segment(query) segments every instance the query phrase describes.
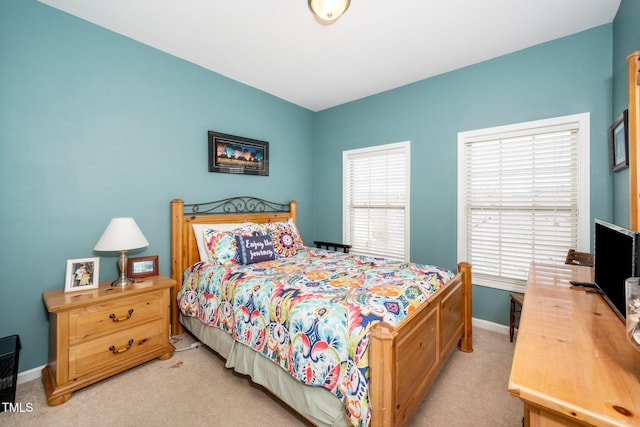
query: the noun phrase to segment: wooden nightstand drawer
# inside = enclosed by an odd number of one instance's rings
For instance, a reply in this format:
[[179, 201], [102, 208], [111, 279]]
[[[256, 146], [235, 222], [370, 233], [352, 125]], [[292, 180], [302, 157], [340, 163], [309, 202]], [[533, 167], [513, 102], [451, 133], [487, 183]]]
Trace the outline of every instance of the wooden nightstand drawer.
[[74, 310], [69, 313], [69, 343], [72, 345], [87, 339], [107, 333], [111, 333], [162, 317], [163, 313], [162, 307], [163, 301], [163, 292], [155, 292], [128, 298], [124, 301], [116, 301], [89, 306]]
[[47, 403], [51, 406], [62, 404], [71, 398], [73, 392], [94, 383], [156, 358], [163, 360], [171, 358], [175, 350], [169, 341], [170, 329], [170, 310], [171, 292], [177, 284], [174, 280], [161, 275], [146, 278], [123, 287], [113, 287], [106, 281], [101, 283], [97, 289], [66, 293], [62, 288], [43, 293], [43, 299], [49, 312], [49, 364], [42, 370], [42, 379], [47, 397]]
[[69, 348], [69, 378], [73, 380], [78, 377], [116, 364], [127, 363], [131, 359], [148, 350], [152, 350], [162, 345], [165, 340], [164, 334], [165, 328], [162, 320], [134, 327], [74, 346]]

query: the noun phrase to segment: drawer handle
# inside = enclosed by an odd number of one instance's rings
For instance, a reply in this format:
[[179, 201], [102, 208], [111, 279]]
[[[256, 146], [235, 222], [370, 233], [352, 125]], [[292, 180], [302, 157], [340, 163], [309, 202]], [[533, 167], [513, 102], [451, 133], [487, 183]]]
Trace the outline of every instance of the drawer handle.
[[128, 314], [125, 316], [118, 317], [113, 313], [109, 315], [109, 318], [111, 318], [113, 322], [117, 323], [118, 322], [127, 320], [131, 318], [134, 311], [134, 310], [132, 307], [130, 310], [129, 308]]
[[118, 349], [113, 345], [109, 347], [109, 350], [114, 354], [119, 354], [127, 351], [132, 347], [134, 340], [132, 339], [130, 339], [126, 347], [123, 347]]

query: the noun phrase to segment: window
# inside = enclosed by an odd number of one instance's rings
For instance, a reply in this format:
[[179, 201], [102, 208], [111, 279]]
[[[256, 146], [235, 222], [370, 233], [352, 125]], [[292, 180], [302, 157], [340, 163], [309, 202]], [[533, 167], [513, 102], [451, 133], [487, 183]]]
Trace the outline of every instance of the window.
[[350, 252], [356, 254], [378, 256], [409, 261], [409, 208], [410, 142], [401, 142], [343, 152], [343, 238], [345, 242], [352, 245]]
[[563, 263], [569, 248], [589, 252], [590, 221], [589, 198], [589, 113], [459, 133], [458, 142], [458, 259], [470, 262], [474, 269], [474, 283], [506, 290], [522, 291], [526, 281], [530, 263], [534, 261], [553, 263]]

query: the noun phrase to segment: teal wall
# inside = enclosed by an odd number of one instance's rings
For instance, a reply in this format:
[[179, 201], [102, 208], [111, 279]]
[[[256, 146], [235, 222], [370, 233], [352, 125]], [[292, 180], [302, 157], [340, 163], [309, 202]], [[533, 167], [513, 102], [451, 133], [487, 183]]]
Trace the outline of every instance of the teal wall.
[[[611, 177], [608, 168], [607, 130], [611, 120], [612, 25], [609, 24], [495, 59], [320, 112], [316, 118], [315, 155], [315, 181], [324, 184], [315, 186], [315, 234], [329, 240], [341, 239], [341, 154], [343, 150], [407, 140], [411, 140], [411, 261], [432, 263], [455, 269], [457, 259], [457, 133], [462, 131], [586, 112], [591, 113], [591, 217], [612, 218]], [[508, 293], [474, 285], [474, 317], [508, 325]]]
[[[628, 71], [626, 57], [640, 48], [640, 2], [631, 0], [622, 0], [621, 4], [613, 24], [613, 104], [611, 123], [628, 107]], [[613, 207], [614, 213], [613, 222], [626, 227], [630, 227], [629, 180], [629, 168], [613, 174]]]
[[[313, 174], [311, 170], [314, 113], [31, 0], [4, 0], [0, 2], [0, 225], [0, 336], [20, 334], [23, 346], [20, 356], [20, 371], [46, 364], [48, 351], [48, 321], [41, 295], [44, 290], [63, 288], [67, 259], [98, 256], [91, 251], [112, 216], [133, 216], [151, 245], [137, 255], [158, 254], [161, 273], [169, 275], [169, 201], [180, 197], [190, 202], [205, 201], [246, 193], [275, 201], [299, 200], [299, 224], [303, 238], [310, 234], [313, 222]], [[207, 172], [207, 134], [210, 130], [269, 141], [271, 161], [269, 177], [231, 175]], [[101, 257], [101, 280], [116, 278], [115, 257]]]
[[[179, 197], [189, 201], [204, 201], [246, 193], [277, 201], [298, 200], [300, 229], [305, 241], [341, 239], [341, 152], [346, 149], [408, 140], [412, 141], [411, 260], [456, 267], [457, 133], [461, 131], [582, 112], [591, 112], [591, 216], [608, 219], [613, 216], [612, 174], [608, 170], [607, 128], [626, 100], [617, 96], [619, 85], [619, 57], [637, 48], [638, 29], [619, 13], [614, 23], [317, 113], [296, 106], [31, 0], [2, 0], [0, 8], [0, 248], [0, 336], [19, 333], [24, 347], [19, 358], [21, 372], [47, 363], [47, 313], [41, 298], [42, 291], [63, 288], [66, 259], [96, 256], [91, 250], [112, 216], [134, 216], [151, 245], [136, 255], [159, 254], [161, 273], [169, 274], [169, 200]], [[207, 129], [269, 141], [271, 158], [269, 178], [207, 173]], [[475, 286], [474, 317], [507, 324], [507, 292]], [[115, 257], [101, 257], [101, 279], [116, 278]], [[640, 6], [632, 0], [622, 0], [621, 11], [637, 17]], [[618, 54], [618, 39], [625, 45]]]

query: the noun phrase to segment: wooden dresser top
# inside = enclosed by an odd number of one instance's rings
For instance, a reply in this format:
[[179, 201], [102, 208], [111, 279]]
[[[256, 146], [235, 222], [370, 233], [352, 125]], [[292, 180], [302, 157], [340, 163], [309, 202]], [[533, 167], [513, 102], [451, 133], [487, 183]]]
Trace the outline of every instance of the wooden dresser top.
[[529, 274], [508, 388], [510, 393], [534, 405], [543, 407], [589, 424], [604, 426], [613, 425], [640, 425], [640, 354], [632, 349], [625, 336], [625, 326], [601, 296], [571, 285], [568, 280], [592, 281], [592, 268], [585, 267], [532, 263]]
[[112, 299], [134, 296], [139, 294], [171, 287], [175, 286], [176, 282], [172, 279], [162, 275], [136, 279], [132, 284], [122, 287], [118, 286], [114, 287], [110, 286], [111, 281], [107, 281], [101, 282], [98, 288], [88, 290], [64, 293], [64, 289], [59, 289], [43, 292], [43, 299], [49, 312], [53, 312], [64, 311], [86, 306], [86, 305], [106, 302]]

